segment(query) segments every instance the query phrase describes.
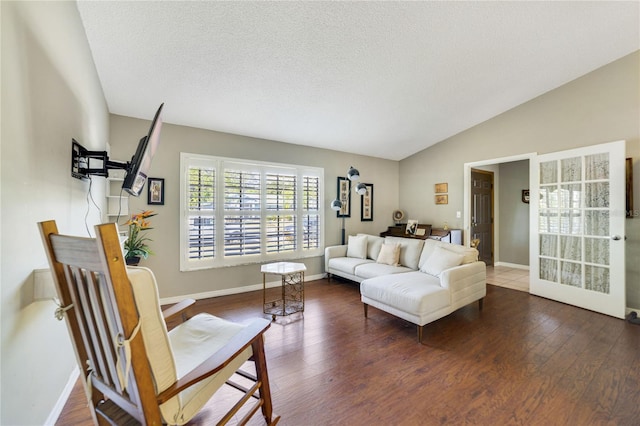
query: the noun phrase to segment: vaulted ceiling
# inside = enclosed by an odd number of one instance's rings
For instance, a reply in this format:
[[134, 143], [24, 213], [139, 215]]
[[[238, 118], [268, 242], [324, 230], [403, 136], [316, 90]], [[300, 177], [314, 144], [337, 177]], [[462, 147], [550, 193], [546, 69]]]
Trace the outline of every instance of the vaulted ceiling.
[[640, 48], [640, 2], [604, 2], [514, 2], [268, 2], [80, 1], [78, 7], [110, 112], [116, 114], [151, 119], [158, 105], [165, 101], [164, 122], [391, 159], [400, 160], [628, 54]]

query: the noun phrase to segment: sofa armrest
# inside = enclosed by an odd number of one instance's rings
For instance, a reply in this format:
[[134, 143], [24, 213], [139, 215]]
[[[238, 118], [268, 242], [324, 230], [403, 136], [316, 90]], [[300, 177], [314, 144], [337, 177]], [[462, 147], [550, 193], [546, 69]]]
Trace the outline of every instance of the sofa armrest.
[[444, 271], [440, 274], [440, 283], [443, 288], [448, 288], [453, 293], [478, 283], [484, 283], [486, 286], [486, 264], [481, 261], [461, 265]]
[[347, 253], [347, 245], [340, 245], [338, 246], [330, 246], [325, 248], [325, 272], [328, 272], [328, 264], [330, 259], [340, 257], [346, 257]]

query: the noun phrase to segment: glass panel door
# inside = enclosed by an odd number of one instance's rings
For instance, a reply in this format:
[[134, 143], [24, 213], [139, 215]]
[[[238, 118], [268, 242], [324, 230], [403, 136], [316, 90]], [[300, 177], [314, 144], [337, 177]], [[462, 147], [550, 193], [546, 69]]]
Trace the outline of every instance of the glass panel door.
[[532, 237], [530, 289], [531, 293], [624, 319], [625, 301], [624, 223], [625, 211], [624, 188], [624, 171], [625, 141], [621, 141], [539, 156], [533, 162], [531, 182], [535, 184], [531, 191], [531, 219]]

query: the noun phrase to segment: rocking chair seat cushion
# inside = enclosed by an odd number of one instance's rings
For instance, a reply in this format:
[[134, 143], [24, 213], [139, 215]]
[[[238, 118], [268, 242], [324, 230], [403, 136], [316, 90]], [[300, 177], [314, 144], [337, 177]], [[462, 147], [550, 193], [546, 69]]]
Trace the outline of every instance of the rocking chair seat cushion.
[[[141, 267], [128, 267], [127, 272], [134, 292], [134, 296], [142, 324], [143, 339], [158, 394], [169, 387], [178, 379], [199, 365], [221, 348], [239, 332], [244, 329], [243, 325], [227, 321], [209, 314], [198, 314], [168, 332], [161, 312], [155, 277], [150, 269]], [[217, 390], [237, 371], [239, 367], [251, 357], [252, 351], [250, 346], [218, 373], [217, 373], [185, 390], [160, 406], [161, 413], [166, 423], [180, 425], [188, 422], [206, 403]]]

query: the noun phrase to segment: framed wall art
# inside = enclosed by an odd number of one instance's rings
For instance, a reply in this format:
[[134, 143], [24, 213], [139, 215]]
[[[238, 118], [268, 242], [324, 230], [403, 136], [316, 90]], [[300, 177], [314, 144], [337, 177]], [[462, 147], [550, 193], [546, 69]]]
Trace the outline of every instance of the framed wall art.
[[336, 212], [338, 217], [350, 217], [351, 206], [350, 201], [351, 196], [350, 191], [350, 182], [347, 178], [343, 177], [337, 177], [337, 198], [341, 201], [342, 205], [341, 209]]
[[443, 193], [447, 193], [448, 191], [448, 183], [439, 183], [435, 184], [435, 193], [438, 194]]
[[446, 194], [438, 194], [436, 195], [435, 196], [435, 204], [439, 205], [448, 204], [448, 195]]
[[365, 194], [361, 198], [361, 221], [373, 221], [373, 184], [369, 184], [365, 183], [366, 189]]
[[154, 178], [150, 177], [147, 179], [148, 193], [148, 199], [147, 204], [152, 205], [164, 205], [164, 178]]

